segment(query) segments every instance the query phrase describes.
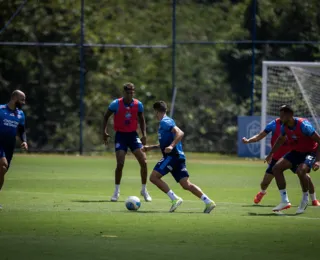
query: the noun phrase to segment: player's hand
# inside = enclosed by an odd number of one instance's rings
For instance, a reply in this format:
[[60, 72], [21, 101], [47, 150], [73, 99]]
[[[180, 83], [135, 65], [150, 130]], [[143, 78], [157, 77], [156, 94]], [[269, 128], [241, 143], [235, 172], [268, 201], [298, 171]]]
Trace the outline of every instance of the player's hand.
[[164, 151], [165, 153], [169, 153], [173, 150], [173, 146], [169, 145], [171, 146], [166, 147]]
[[248, 139], [244, 137], [243, 136], [242, 141], [244, 144], [248, 144], [249, 143], [249, 139]]
[[312, 167], [314, 171], [317, 171], [320, 167], [320, 162], [318, 161], [316, 161], [313, 165]]
[[109, 140], [110, 136], [108, 133], [104, 132], [103, 136], [104, 144], [107, 145], [108, 145], [109, 141], [108, 138]]
[[146, 152], [145, 153], [151, 150], [150, 148], [151, 147], [146, 145], [141, 148], [142, 152]]
[[271, 154], [267, 154], [269, 155], [265, 158], [264, 163], [268, 162], [266, 163], [270, 164], [271, 163], [273, 154], [269, 153]]
[[21, 145], [21, 149], [25, 150], [26, 152], [28, 149], [28, 144], [26, 142], [22, 142]]
[[147, 143], [146, 136], [142, 136], [141, 139], [142, 144], [145, 145], [147, 145], [145, 144]]

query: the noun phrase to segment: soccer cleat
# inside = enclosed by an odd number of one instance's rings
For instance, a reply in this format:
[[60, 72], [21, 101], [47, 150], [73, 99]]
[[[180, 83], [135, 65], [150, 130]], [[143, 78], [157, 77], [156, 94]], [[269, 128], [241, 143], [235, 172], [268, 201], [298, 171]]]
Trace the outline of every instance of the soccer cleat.
[[302, 214], [306, 209], [308, 205], [308, 200], [302, 200], [296, 212], [296, 214]]
[[320, 206], [320, 202], [317, 200], [313, 200], [312, 202], [312, 206]]
[[1, 204], [0, 206], [0, 210], [4, 209], [3, 208]]
[[151, 202], [152, 200], [152, 199], [147, 190], [143, 191], [141, 191], [141, 196], [143, 196], [146, 202]]
[[113, 196], [111, 197], [111, 201], [114, 202], [118, 201], [120, 194], [119, 192], [114, 192]]
[[260, 192], [255, 196], [254, 201], [254, 203], [257, 204], [261, 202], [261, 201], [265, 194], [266, 196], [266, 193], [265, 193]]
[[170, 212], [174, 212], [182, 203], [183, 202], [182, 198], [178, 198], [178, 199], [172, 201], [172, 205], [169, 211]]
[[274, 208], [273, 209], [274, 212], [283, 211], [281, 210], [289, 209], [291, 207], [291, 203], [289, 202], [281, 202], [279, 205]]
[[204, 213], [210, 213], [216, 206], [215, 202], [213, 201], [210, 202], [212, 203], [206, 204], [205, 210], [204, 208]]

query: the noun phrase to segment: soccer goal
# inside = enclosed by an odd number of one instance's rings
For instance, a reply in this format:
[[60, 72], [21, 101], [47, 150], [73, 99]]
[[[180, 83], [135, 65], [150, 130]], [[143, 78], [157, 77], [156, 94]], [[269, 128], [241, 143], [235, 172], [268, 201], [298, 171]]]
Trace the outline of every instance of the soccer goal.
[[[318, 131], [320, 128], [319, 122], [320, 110], [320, 62], [290, 62], [268, 61], [263, 61], [262, 82], [261, 125], [261, 129], [264, 129], [267, 123], [279, 116], [279, 107], [285, 104], [290, 105], [294, 110], [295, 116], [302, 117], [309, 119], [314, 126]], [[260, 154], [262, 159], [265, 157], [270, 148], [270, 143], [271, 135], [267, 135], [269, 137], [262, 140], [260, 148]]]

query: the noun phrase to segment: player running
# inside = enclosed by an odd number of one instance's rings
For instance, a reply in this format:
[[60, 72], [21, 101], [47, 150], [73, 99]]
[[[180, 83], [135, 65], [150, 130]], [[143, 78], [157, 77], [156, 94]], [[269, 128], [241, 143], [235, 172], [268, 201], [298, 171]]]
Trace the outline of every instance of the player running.
[[169, 196], [172, 201], [172, 205], [169, 212], [174, 212], [183, 202], [182, 198], [178, 197], [161, 178], [170, 172], [176, 181], [186, 190], [188, 190], [203, 201], [204, 201], [205, 205], [204, 213], [210, 213], [215, 208], [216, 204], [207, 196], [202, 192], [200, 188], [190, 182], [188, 172], [186, 166], [186, 158], [183, 150], [181, 141], [184, 135], [181, 129], [177, 127], [173, 119], [172, 119], [166, 115], [167, 109], [167, 104], [163, 101], [157, 101], [153, 106], [156, 117], [160, 122], [158, 133], [159, 145], [144, 146], [144, 151], [148, 151], [160, 148], [163, 154], [163, 158], [156, 164], [150, 177], [150, 181], [154, 184], [161, 190]]
[[[11, 98], [8, 104], [0, 105], [0, 190], [2, 189], [4, 182], [4, 177], [10, 166], [14, 151], [15, 148], [17, 132], [18, 132], [21, 140], [21, 148], [27, 151], [28, 147], [25, 129], [25, 115], [21, 109], [25, 102], [26, 97], [24, 93], [20, 90], [16, 90], [11, 94]], [[0, 210], [2, 207], [0, 204]]]
[[[117, 166], [115, 172], [115, 191], [111, 198], [111, 201], [117, 201], [120, 195], [120, 184], [126, 155], [128, 148], [132, 151], [140, 165], [141, 171], [141, 177], [142, 187], [141, 194], [147, 202], [153, 201], [146, 188], [147, 176], [148, 173], [147, 168], [146, 154], [140, 149], [146, 144], [146, 125], [144, 115], [144, 108], [142, 103], [138, 100], [133, 98], [135, 90], [134, 84], [130, 83], [126, 83], [124, 86], [124, 93], [123, 97], [115, 100], [110, 104], [104, 116], [103, 125], [103, 138], [106, 146], [108, 143], [109, 136], [107, 126], [108, 120], [113, 113], [114, 115], [114, 130], [116, 131], [115, 140], [115, 146]], [[141, 141], [137, 133], [138, 121], [141, 129], [142, 134]]]
[[[280, 147], [278, 151], [273, 154], [271, 162], [266, 170], [264, 177], [260, 185], [262, 190], [255, 196], [254, 201], [256, 204], [260, 203], [265, 194], [267, 189], [274, 177], [272, 171], [273, 166], [277, 163], [277, 161], [290, 151], [292, 149], [287, 140], [286, 140], [284, 144]], [[282, 123], [279, 117], [278, 119], [273, 120], [267, 125], [265, 129], [258, 134], [248, 139], [244, 137], [242, 139], [243, 143], [247, 144], [250, 143], [257, 142], [261, 140], [267, 136], [271, 131], [272, 135], [271, 142], [271, 147], [273, 146], [278, 138], [281, 134], [281, 127]], [[310, 183], [309, 191], [313, 206], [320, 206], [320, 204], [316, 197], [315, 189], [311, 179], [311, 176], [307, 173]], [[295, 173], [296, 167], [292, 168], [291, 167], [291, 171]]]
[[320, 163], [320, 155], [319, 151], [320, 137], [311, 124], [307, 119], [294, 117], [293, 109], [286, 105], [285, 105], [280, 108], [280, 118], [283, 123], [281, 127], [281, 134], [269, 154], [266, 158], [267, 163], [271, 163], [273, 154], [276, 153], [286, 140], [287, 138], [292, 147], [292, 151], [288, 153], [275, 164], [273, 171], [281, 197], [281, 203], [272, 210], [275, 211], [280, 211], [291, 207], [286, 189], [286, 182], [283, 173], [286, 170], [294, 167], [299, 178], [302, 187], [303, 195], [301, 202], [297, 210], [297, 214], [303, 213], [308, 205], [308, 190], [310, 190], [309, 181], [307, 174], [311, 169], [318, 170]]

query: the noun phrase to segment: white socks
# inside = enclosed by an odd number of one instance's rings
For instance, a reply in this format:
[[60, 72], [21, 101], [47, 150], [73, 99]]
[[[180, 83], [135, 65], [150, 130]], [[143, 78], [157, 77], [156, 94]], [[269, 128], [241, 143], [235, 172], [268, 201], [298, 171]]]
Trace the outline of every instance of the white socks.
[[289, 202], [288, 195], [286, 189], [282, 189], [284, 190], [279, 190], [281, 197], [282, 202], [284, 203], [288, 203]]
[[262, 195], [263, 194], [266, 194], [266, 190], [261, 190]]
[[303, 196], [302, 200], [304, 201], [308, 201], [309, 199], [309, 193], [307, 192], [303, 192]]
[[170, 191], [166, 194], [169, 196], [171, 200], [175, 200], [179, 198], [180, 197], [176, 196], [176, 195], [172, 190], [168, 190]]
[[204, 201], [205, 204], [209, 204], [213, 201], [207, 197], [208, 196], [204, 194], [201, 196], [201, 200]]
[[144, 192], [146, 191], [146, 184], [142, 184], [142, 188], [141, 191]]
[[120, 193], [120, 185], [115, 185], [115, 193]]
[[316, 193], [312, 193], [314, 194], [310, 194], [311, 199], [312, 201], [317, 200], [316, 197]]

